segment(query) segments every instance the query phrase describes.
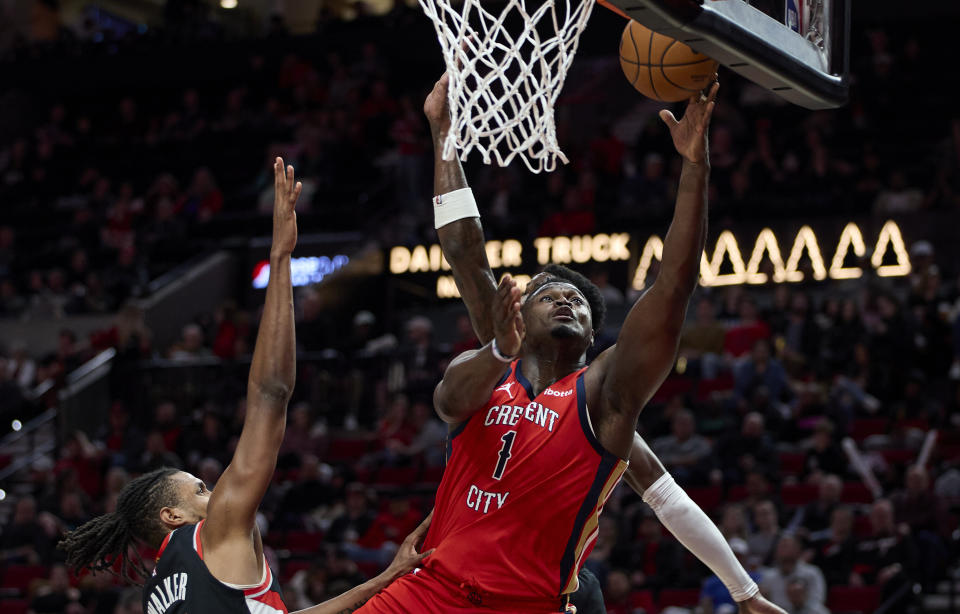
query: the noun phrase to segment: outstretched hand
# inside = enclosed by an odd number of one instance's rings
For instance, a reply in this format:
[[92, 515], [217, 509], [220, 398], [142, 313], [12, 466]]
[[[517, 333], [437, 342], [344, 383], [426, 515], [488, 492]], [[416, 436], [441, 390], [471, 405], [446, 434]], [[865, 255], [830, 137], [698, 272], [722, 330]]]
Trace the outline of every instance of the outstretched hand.
[[497, 347], [501, 354], [508, 356], [516, 356], [520, 351], [525, 334], [525, 329], [521, 314], [521, 300], [522, 292], [511, 275], [505, 274], [499, 284], [492, 313], [494, 321], [494, 331]]
[[294, 180], [294, 170], [292, 165], [284, 166], [283, 158], [277, 157], [274, 164], [275, 182], [275, 199], [273, 219], [273, 238], [271, 250], [273, 255], [282, 256], [290, 255], [295, 247], [297, 240], [297, 224], [295, 207], [302, 188], [301, 182]]
[[700, 94], [690, 98], [682, 119], [678, 121], [670, 111], [665, 109], [660, 111], [659, 115], [668, 127], [676, 149], [686, 161], [696, 164], [704, 163], [709, 160], [708, 145], [708, 131], [712, 113], [715, 107], [715, 100], [719, 86], [719, 82], [715, 80], [705, 97]]
[[434, 549], [419, 553], [432, 520], [433, 510], [424, 520], [410, 535], [408, 535], [398, 549], [392, 561], [385, 572], [395, 579], [415, 569], [425, 558], [433, 553]]
[[424, 102], [424, 112], [429, 122], [434, 138], [441, 138], [445, 136], [450, 127], [450, 113], [448, 101], [449, 72], [445, 72], [436, 83]]

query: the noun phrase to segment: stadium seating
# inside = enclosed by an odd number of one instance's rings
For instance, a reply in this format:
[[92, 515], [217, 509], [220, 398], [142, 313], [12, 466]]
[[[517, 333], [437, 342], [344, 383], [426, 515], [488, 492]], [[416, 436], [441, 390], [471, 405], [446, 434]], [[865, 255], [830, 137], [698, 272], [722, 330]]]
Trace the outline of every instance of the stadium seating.
[[657, 605], [660, 610], [670, 606], [683, 607], [692, 607], [698, 604], [700, 595], [700, 589], [664, 589], [658, 594]]
[[314, 556], [320, 551], [325, 535], [321, 532], [292, 531], [286, 533], [283, 541], [284, 547], [290, 551], [294, 556]]
[[850, 586], [832, 586], [829, 591], [827, 602], [827, 606], [833, 614], [855, 613], [860, 614], [870, 614], [878, 607], [880, 598], [880, 588], [875, 586], [854, 587]]
[[841, 496], [842, 503], [861, 504], [871, 503], [874, 499], [872, 494], [865, 484], [861, 482], [845, 482]]
[[47, 567], [39, 565], [9, 565], [3, 569], [0, 588], [18, 588], [25, 592], [35, 580], [46, 578], [49, 572]]
[[30, 609], [30, 605], [29, 601], [21, 599], [5, 599], [0, 601], [0, 611], [4, 614], [27, 614]]
[[781, 474], [791, 476], [800, 476], [803, 472], [805, 457], [804, 453], [786, 452], [781, 452], [779, 455], [780, 470]]
[[686, 489], [689, 496], [709, 515], [720, 506], [723, 499], [723, 495], [721, 487], [717, 486], [709, 487], [691, 487]]
[[784, 505], [791, 506], [802, 506], [817, 499], [818, 491], [818, 487], [812, 484], [802, 483], [801, 484], [783, 485], [780, 492], [781, 498]]

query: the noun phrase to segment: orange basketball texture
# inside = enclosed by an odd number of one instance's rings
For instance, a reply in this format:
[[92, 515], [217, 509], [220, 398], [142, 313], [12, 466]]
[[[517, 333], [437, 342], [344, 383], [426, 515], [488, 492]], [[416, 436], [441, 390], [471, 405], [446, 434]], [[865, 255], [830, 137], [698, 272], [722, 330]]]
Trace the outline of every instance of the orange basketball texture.
[[631, 19], [622, 35], [620, 45], [620, 63], [626, 77], [637, 90], [649, 98], [666, 102], [673, 102], [685, 100], [704, 89], [713, 79], [719, 64], [707, 56], [696, 52], [688, 46], [676, 40], [655, 32]]

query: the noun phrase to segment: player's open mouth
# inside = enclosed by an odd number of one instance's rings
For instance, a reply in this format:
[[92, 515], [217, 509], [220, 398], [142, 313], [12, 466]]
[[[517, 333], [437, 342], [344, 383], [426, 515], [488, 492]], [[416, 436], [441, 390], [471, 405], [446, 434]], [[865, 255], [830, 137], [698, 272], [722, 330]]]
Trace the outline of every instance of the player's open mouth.
[[566, 321], [572, 321], [575, 319], [573, 313], [569, 308], [564, 307], [558, 310], [553, 316], [554, 319], [560, 319]]

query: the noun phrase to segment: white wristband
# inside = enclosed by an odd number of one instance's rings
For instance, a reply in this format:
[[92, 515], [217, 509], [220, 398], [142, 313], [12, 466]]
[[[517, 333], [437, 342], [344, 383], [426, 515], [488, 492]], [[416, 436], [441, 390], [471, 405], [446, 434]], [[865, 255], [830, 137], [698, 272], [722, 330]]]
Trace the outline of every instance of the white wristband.
[[516, 357], [510, 357], [503, 355], [499, 349], [495, 337], [491, 343], [491, 350], [494, 357], [498, 360], [505, 363], [511, 363]]
[[435, 228], [438, 229], [448, 224], [461, 219], [480, 216], [472, 190], [468, 187], [444, 194], [435, 196], [433, 200], [435, 217]]

